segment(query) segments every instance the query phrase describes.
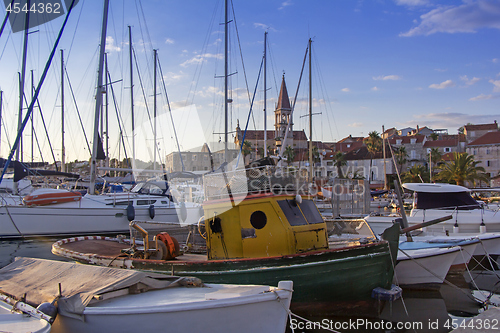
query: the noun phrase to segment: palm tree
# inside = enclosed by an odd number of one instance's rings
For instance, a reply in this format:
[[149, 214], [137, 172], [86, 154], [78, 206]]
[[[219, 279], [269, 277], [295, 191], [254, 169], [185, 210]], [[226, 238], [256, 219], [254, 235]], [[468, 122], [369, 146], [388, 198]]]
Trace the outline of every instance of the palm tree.
[[455, 152], [453, 155], [453, 160], [449, 161], [438, 167], [441, 170], [436, 177], [442, 181], [464, 186], [466, 180], [475, 183], [476, 180], [483, 181], [488, 181], [488, 177], [483, 167], [478, 167], [479, 161], [474, 161], [474, 156], [466, 153], [459, 153]]
[[400, 165], [399, 166], [399, 171], [401, 174], [403, 166], [407, 161], [408, 155], [404, 146], [402, 146], [398, 148], [393, 149], [395, 150], [395, 156], [396, 164]]
[[313, 164], [321, 161], [320, 156], [320, 154], [317, 146], [313, 146], [312, 153], [313, 160]]
[[[430, 157], [432, 165], [431, 164], [432, 168], [435, 164], [437, 166], [439, 162], [442, 158], [442, 156], [441, 152], [439, 152], [438, 148], [431, 148], [431, 150], [428, 156], [430, 155]], [[432, 173], [430, 176], [432, 180]]]
[[402, 181], [406, 183], [411, 183], [428, 182], [429, 180], [429, 174], [425, 167], [422, 165], [414, 165], [406, 172], [402, 175]]
[[343, 166], [347, 165], [347, 161], [345, 161], [344, 157], [344, 153], [343, 153], [339, 151], [335, 154], [334, 159], [335, 160], [334, 165], [335, 166], [337, 167], [337, 173], [339, 178], [344, 178], [344, 176], [342, 170], [342, 166]]
[[288, 145], [285, 150], [283, 154], [285, 156], [287, 160], [287, 165], [289, 166], [294, 160], [295, 156], [295, 152], [293, 148], [289, 145]]
[[369, 132], [368, 137], [363, 140], [364, 145], [365, 144], [370, 155], [369, 181], [370, 180], [372, 179], [371, 172], [373, 158], [375, 154], [376, 153], [380, 151], [381, 151], [382, 145], [382, 139], [377, 131], [371, 131], [373, 132]]
[[252, 145], [250, 141], [245, 140], [242, 144], [242, 153], [245, 161], [247, 155], [249, 155], [251, 153], [252, 149]]

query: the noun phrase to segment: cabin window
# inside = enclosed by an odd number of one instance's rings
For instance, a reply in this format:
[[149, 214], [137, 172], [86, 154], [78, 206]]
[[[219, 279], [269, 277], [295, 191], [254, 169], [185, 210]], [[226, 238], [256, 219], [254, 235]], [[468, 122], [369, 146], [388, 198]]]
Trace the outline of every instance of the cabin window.
[[288, 221], [291, 226], [306, 225], [307, 223], [302, 213], [296, 203], [295, 200], [279, 200], [278, 203], [281, 209], [285, 215]]
[[133, 205], [133, 201], [120, 201], [113, 203], [113, 202], [105, 204], [108, 205], [121, 205], [125, 206], [131, 204]]
[[299, 205], [301, 210], [306, 218], [308, 223], [311, 224], [322, 223], [323, 219], [313, 201], [309, 200], [303, 200]]
[[157, 201], [155, 200], [137, 200], [137, 205], [148, 205], [153, 204]]
[[265, 213], [261, 211], [256, 211], [252, 213], [250, 217], [250, 222], [253, 228], [257, 229], [261, 229], [264, 228], [267, 223], [267, 217]]

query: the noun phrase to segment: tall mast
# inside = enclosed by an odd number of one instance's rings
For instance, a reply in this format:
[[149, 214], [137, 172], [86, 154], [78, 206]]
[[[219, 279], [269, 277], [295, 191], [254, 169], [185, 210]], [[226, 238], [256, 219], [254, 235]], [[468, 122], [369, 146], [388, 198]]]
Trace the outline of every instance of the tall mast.
[[135, 158], [135, 136], [134, 129], [135, 131], [134, 109], [133, 87], [133, 80], [132, 49], [132, 43], [131, 26], [128, 26], [129, 34], [129, 46], [130, 68], [130, 85], [131, 83], [130, 89], [131, 95], [130, 93], [131, 103], [131, 110], [132, 132], [132, 160], [134, 164]]
[[0, 146], [1, 144], [1, 134], [2, 118], [3, 120], [2, 115], [3, 98], [3, 91], [0, 90]]
[[155, 48], [154, 51], [154, 97], [154, 128], [153, 132], [154, 138], [154, 156], [153, 169], [156, 170], [156, 160], [157, 140], [156, 138], [157, 136], [157, 95], [157, 51]]
[[314, 176], [313, 173], [314, 168], [313, 167], [313, 151], [312, 130], [312, 70], [311, 72], [312, 66], [312, 51], [311, 47], [312, 45], [312, 41], [313, 40], [309, 39], [309, 156], [310, 176], [310, 180], [311, 182]]
[[[34, 120], [33, 116], [34, 112], [32, 112], [30, 116], [31, 126], [31, 161], [33, 164], [34, 160]], [[33, 100], [34, 94], [34, 74], [32, 69], [31, 71], [31, 100]]]
[[[30, 13], [29, 9], [26, 13], [25, 21], [24, 38], [23, 46], [22, 65], [22, 70], [20, 75], [19, 86], [19, 99], [18, 122], [18, 128], [17, 126], [18, 133], [21, 129], [23, 120], [22, 113], [23, 106], [24, 88], [26, 67], [27, 49], [29, 29], [29, 19]], [[22, 154], [23, 146], [22, 135], [21, 137], [20, 145], [16, 151], [16, 159], [18, 162], [20, 157], [22, 162], [23, 158]], [[27, 8], [30, 8], [30, 0], [27, 0]], [[17, 185], [14, 184], [14, 192], [17, 193]]]
[[63, 49], [61, 49], [61, 103], [61, 172], [65, 172], [66, 171], [65, 164], [65, 139], [64, 118], [64, 65], [64, 60]]
[[91, 164], [90, 185], [88, 191], [93, 194], [95, 189], [96, 173], [96, 161], [99, 137], [98, 129], [99, 125], [99, 118], [102, 105], [103, 83], [103, 67], [105, 48], [105, 44], [107, 23], [109, 3], [109, 0], [104, 0], [103, 19], [102, 24], [101, 39], [100, 44], [99, 65], [97, 83], [96, 100], [94, 122], [93, 146], [92, 149]]
[[224, 114], [225, 118], [224, 145], [224, 160], [227, 164], [228, 160], [228, 0], [225, 0], [225, 38], [224, 57], [225, 61], [224, 70], [225, 71], [224, 78], [224, 109], [225, 113]]
[[109, 156], [109, 134], [108, 119], [109, 121], [108, 114], [108, 105], [109, 107], [108, 98], [108, 84], [109, 86], [108, 77], [108, 70], [107, 53], [105, 53], [105, 87], [106, 85], [105, 92], [105, 120], [106, 124], [105, 127], [106, 149], [106, 155], [105, 166], [107, 167], [111, 166], [109, 164], [110, 161]]
[[386, 156], [385, 137], [385, 127], [386, 126], [382, 125], [382, 129], [383, 147], [383, 158], [384, 164], [383, 163], [384, 178], [384, 190], [387, 190], [387, 186], [386, 167]]
[[266, 108], [267, 92], [267, 88], [266, 84], [267, 84], [266, 79], [267, 61], [266, 57], [267, 37], [267, 30], [264, 35], [264, 73], [263, 77], [264, 81], [264, 148], [264, 157], [267, 157], [267, 121]]

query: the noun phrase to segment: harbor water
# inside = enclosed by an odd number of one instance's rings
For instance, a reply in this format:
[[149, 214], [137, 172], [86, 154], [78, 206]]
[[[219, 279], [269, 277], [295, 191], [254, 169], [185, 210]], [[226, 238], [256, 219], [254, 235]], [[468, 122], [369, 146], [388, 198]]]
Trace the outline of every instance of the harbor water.
[[[491, 271], [475, 269], [458, 274], [449, 274], [446, 279], [447, 283], [424, 289], [403, 289], [403, 297], [393, 302], [380, 303], [374, 314], [367, 314], [354, 310], [346, 316], [317, 317], [303, 316], [299, 313], [294, 313], [288, 326], [288, 332], [424, 332], [448, 332], [457, 327], [466, 319], [476, 317], [482, 310], [482, 306], [475, 298], [490, 298], [493, 303], [499, 299], [495, 293], [499, 293], [500, 271]], [[8, 240], [0, 242], [0, 266], [2, 267], [10, 263], [17, 257], [30, 257], [57, 260], [66, 260], [51, 253], [51, 246], [58, 238], [40, 238], [27, 240]], [[500, 331], [500, 322], [496, 326]]]

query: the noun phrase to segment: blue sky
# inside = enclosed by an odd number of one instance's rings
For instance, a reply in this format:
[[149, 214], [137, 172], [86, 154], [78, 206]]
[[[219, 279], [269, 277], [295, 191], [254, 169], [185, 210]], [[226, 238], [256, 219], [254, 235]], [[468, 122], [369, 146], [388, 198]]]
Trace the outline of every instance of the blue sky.
[[[273, 111], [282, 75], [284, 72], [290, 98], [295, 95], [308, 38], [313, 38], [313, 113], [314, 140], [335, 141], [349, 135], [365, 136], [372, 130], [381, 131], [381, 126], [398, 128], [422, 126], [448, 129], [451, 134], [466, 123], [485, 123], [500, 119], [500, 1], [473, 0], [461, 1], [401, 0], [355, 1], [348, 0], [278, 1], [256, 1], [233, 0], [235, 19], [230, 25], [231, 53], [230, 57], [232, 102], [230, 124], [234, 129], [238, 118], [243, 128], [247, 118], [249, 105], [244, 72], [251, 95], [254, 91], [263, 52], [264, 31], [268, 30], [268, 111]], [[218, 141], [223, 128], [222, 101], [223, 75], [223, 1], [166, 1], [112, 0], [107, 35], [107, 49], [112, 80], [121, 80], [114, 87], [124, 127], [130, 132], [130, 92], [127, 24], [132, 26], [133, 42], [149, 108], [152, 113], [152, 48], [158, 49], [168, 95], [172, 108], [195, 106], [203, 130], [193, 129], [185, 120], [177, 130], [184, 149], [190, 146], [189, 140], [203, 132], [198, 141]], [[67, 68], [87, 133], [91, 137], [98, 48], [102, 15], [102, 2], [97, 0], [81, 0], [73, 12], [58, 49], [64, 48]], [[17, 73], [21, 68], [22, 33], [11, 34], [8, 26], [0, 38], [0, 89], [4, 91], [4, 119], [0, 152], [6, 157], [9, 142], [13, 142], [17, 125]], [[60, 152], [59, 50], [39, 97], [51, 140], [58, 156]], [[36, 78], [41, 72], [63, 19], [59, 18], [35, 29], [40, 31], [30, 34], [27, 70], [33, 69]], [[66, 140], [67, 160], [88, 159], [88, 153], [68, 87], [66, 87]], [[307, 114], [307, 68], [298, 95], [293, 129], [308, 129]], [[150, 132], [144, 100], [136, 73], [134, 87], [137, 127]], [[175, 149], [171, 125], [163, 120], [159, 126], [157, 141], [161, 154]], [[255, 99], [251, 129], [263, 127], [263, 86], [260, 80]], [[116, 118], [110, 118], [110, 153], [117, 158], [119, 141]], [[37, 134], [45, 160], [49, 160], [48, 145], [40, 120], [36, 120]], [[138, 151], [138, 158], [152, 160], [151, 149], [143, 149], [153, 137], [148, 133]], [[158, 85], [158, 115], [165, 115], [167, 111], [161, 81]], [[30, 137], [26, 136], [24, 159], [31, 159]], [[268, 112], [268, 130], [273, 126], [273, 112]], [[126, 145], [130, 155], [130, 133], [126, 133]], [[40, 159], [37, 147], [34, 159]]]

